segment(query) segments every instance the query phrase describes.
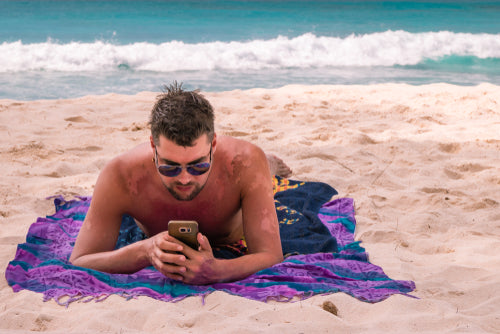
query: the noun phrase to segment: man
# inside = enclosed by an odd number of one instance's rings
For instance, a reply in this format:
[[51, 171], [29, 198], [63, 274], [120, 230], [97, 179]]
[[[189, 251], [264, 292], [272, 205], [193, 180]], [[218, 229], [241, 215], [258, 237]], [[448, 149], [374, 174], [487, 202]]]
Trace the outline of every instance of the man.
[[[281, 160], [273, 156], [267, 157], [262, 150], [250, 143], [230, 137], [217, 137], [214, 131], [214, 116], [212, 107], [206, 99], [195, 91], [185, 91], [175, 82], [160, 96], [151, 113], [151, 133], [150, 142], [139, 146], [117, 157], [108, 163], [98, 177], [90, 207], [76, 241], [70, 261], [75, 265], [112, 273], [131, 273], [151, 265], [167, 277], [191, 284], [202, 284], [238, 280], [283, 260], [277, 217], [274, 205], [271, 173], [286, 176], [292, 172]], [[167, 228], [169, 220], [194, 220], [198, 222], [200, 232], [197, 236], [199, 249], [193, 249], [168, 234]], [[118, 236], [123, 214], [131, 215], [148, 238], [131, 244], [119, 249], [114, 249]], [[231, 259], [218, 259], [213, 256], [212, 246], [231, 245], [245, 240], [248, 249], [245, 255]]]

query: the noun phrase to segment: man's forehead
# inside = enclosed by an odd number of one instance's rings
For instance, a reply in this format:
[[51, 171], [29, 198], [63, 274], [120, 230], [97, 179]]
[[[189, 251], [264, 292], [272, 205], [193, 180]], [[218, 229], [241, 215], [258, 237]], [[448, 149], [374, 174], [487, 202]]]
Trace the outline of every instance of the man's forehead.
[[158, 146], [174, 146], [186, 148], [186, 149], [200, 145], [204, 146], [206, 144], [210, 144], [210, 142], [209, 138], [207, 134], [202, 134], [201, 136], [191, 142], [190, 145], [185, 146], [177, 144], [174, 140], [169, 139], [163, 135], [160, 135], [159, 138], [158, 142]]
[[157, 147], [157, 155], [159, 160], [168, 164], [179, 164], [177, 165], [197, 163], [205, 159], [209, 153], [207, 151], [210, 144], [206, 139], [202, 136], [194, 142], [192, 146], [182, 146], [178, 145], [172, 141], [167, 139], [164, 136], [162, 141], [161, 137], [159, 143]]

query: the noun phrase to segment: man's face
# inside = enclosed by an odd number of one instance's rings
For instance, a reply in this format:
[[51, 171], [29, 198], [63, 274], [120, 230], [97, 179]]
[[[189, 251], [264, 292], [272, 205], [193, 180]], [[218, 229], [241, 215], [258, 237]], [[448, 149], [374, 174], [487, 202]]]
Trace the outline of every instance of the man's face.
[[[180, 146], [162, 136], [159, 137], [159, 145], [155, 147], [155, 163], [162, 182], [167, 190], [178, 200], [187, 201], [194, 199], [202, 190], [208, 180], [211, 168], [209, 164], [211, 162], [212, 144], [208, 139], [208, 135], [204, 134], [194, 142], [194, 146], [188, 147]], [[170, 175], [179, 173], [174, 176], [165, 176], [164, 174]], [[200, 175], [195, 175], [201, 172], [204, 172]]]

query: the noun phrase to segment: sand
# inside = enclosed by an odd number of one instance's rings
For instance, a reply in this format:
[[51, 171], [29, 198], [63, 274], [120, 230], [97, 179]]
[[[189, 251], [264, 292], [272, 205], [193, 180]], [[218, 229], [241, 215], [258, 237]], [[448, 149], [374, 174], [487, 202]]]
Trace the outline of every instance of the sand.
[[[43, 302], [41, 295], [27, 290], [15, 294], [4, 279], [6, 264], [13, 259], [18, 244], [23, 242], [29, 226], [39, 217], [54, 213], [52, 201], [44, 198], [53, 195], [91, 195], [98, 173], [110, 158], [149, 139], [147, 119], [157, 93], [146, 92], [131, 96], [111, 94], [66, 100], [17, 101], [0, 99], [0, 246], [0, 333], [16, 331], [150, 333], [180, 332], [255, 333], [405, 333], [409, 332], [438, 333], [500, 333], [500, 204], [500, 87], [487, 84], [469, 88], [442, 84], [415, 86], [389, 84], [363, 86], [288, 86], [273, 90], [258, 89], [205, 94], [215, 107], [217, 133], [246, 139], [283, 158], [294, 170], [293, 179], [327, 182], [339, 191], [339, 196], [355, 198], [357, 224], [356, 237], [369, 252], [371, 262], [382, 267], [391, 278], [416, 281], [415, 299], [397, 295], [377, 304], [364, 303], [342, 293], [319, 296], [293, 303], [257, 302], [219, 292], [208, 295], [203, 306], [201, 297], [191, 297], [177, 303], [166, 303], [143, 297], [128, 301], [115, 295], [100, 303], [73, 303], [66, 309], [53, 301]], [[338, 308], [337, 316], [322, 309], [323, 302], [331, 302]]]

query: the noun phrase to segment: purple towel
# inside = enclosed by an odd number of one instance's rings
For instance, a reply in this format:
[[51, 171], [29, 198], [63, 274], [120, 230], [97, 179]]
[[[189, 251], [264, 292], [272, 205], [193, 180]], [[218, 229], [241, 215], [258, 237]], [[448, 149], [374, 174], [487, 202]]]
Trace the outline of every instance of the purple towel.
[[[75, 240], [90, 203], [90, 198], [84, 197], [68, 201], [59, 197], [55, 199], [56, 213], [45, 218], [39, 218], [29, 229], [25, 243], [19, 245], [14, 259], [8, 265], [6, 272], [6, 279], [15, 292], [25, 289], [42, 293], [45, 301], [52, 299], [64, 306], [76, 300], [89, 301], [101, 301], [113, 294], [122, 296], [128, 299], [140, 296], [147, 296], [165, 301], [177, 301], [190, 296], [200, 295], [204, 296], [214, 291], [219, 290], [251, 299], [262, 301], [272, 300], [289, 301], [295, 298], [302, 299], [315, 295], [344, 292], [360, 300], [368, 302], [379, 302], [394, 294], [407, 295], [416, 288], [412, 281], [391, 280], [381, 268], [368, 262], [367, 254], [358, 241], [354, 241], [355, 222], [353, 200], [349, 198], [336, 199], [321, 206], [317, 216], [336, 243], [337, 252], [322, 252], [289, 256], [283, 262], [258, 272], [240, 281], [200, 286], [189, 285], [166, 278], [152, 267], [145, 268], [133, 274], [110, 274], [75, 266], [68, 262]], [[129, 219], [129, 225], [123, 223], [119, 240], [131, 243], [141, 238], [136, 227], [131, 228]]]

